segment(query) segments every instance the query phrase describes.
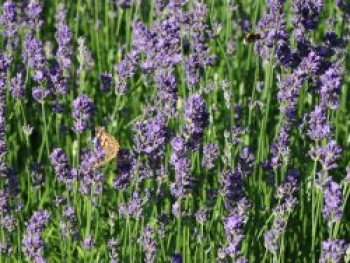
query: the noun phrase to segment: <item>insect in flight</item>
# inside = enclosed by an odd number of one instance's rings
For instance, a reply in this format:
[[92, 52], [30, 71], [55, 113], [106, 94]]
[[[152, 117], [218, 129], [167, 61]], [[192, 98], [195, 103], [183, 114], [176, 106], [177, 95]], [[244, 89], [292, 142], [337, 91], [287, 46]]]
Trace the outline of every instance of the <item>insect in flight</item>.
[[98, 127], [96, 129], [96, 136], [100, 144], [104, 151], [105, 155], [104, 159], [101, 160], [97, 162], [93, 165], [93, 168], [98, 168], [104, 165], [109, 162], [116, 157], [117, 157], [120, 147], [119, 141], [112, 135], [106, 132], [104, 128]]
[[255, 33], [249, 32], [251, 33], [247, 33], [244, 39], [244, 43], [248, 44], [251, 43], [255, 42], [261, 39], [261, 35], [257, 33]]

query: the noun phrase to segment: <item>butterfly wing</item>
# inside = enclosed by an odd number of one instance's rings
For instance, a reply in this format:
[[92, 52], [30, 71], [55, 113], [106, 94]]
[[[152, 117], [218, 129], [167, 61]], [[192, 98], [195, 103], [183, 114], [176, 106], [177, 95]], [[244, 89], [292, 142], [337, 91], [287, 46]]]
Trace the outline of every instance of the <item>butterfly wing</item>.
[[97, 138], [99, 142], [105, 153], [105, 157], [103, 160], [99, 161], [94, 164], [94, 168], [97, 168], [104, 165], [116, 157], [120, 148], [120, 145], [117, 139], [112, 135], [108, 133], [103, 129], [99, 127], [96, 130], [97, 134]]

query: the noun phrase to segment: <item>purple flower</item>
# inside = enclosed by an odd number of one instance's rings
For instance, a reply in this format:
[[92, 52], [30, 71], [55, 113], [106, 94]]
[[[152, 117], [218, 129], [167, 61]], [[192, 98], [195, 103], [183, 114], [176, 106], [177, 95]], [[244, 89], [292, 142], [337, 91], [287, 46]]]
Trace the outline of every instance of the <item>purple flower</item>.
[[12, 253], [13, 249], [10, 243], [5, 241], [6, 242], [0, 242], [0, 253], [4, 255], [10, 255]]
[[57, 100], [55, 100], [52, 104], [51, 108], [53, 112], [58, 113], [63, 113], [64, 111], [64, 105]]
[[205, 168], [210, 169], [214, 167], [215, 166], [215, 162], [218, 157], [219, 153], [219, 148], [217, 144], [215, 143], [209, 143], [203, 147], [203, 155], [202, 166]]
[[288, 119], [293, 120], [297, 117], [296, 111], [297, 107], [299, 98], [300, 91], [304, 82], [306, 78], [302, 76], [300, 76], [298, 72], [294, 71], [291, 75], [287, 76], [283, 81], [279, 83], [279, 90], [277, 96], [278, 99], [281, 105], [280, 110]]
[[278, 200], [285, 200], [295, 195], [299, 189], [299, 173], [295, 170], [291, 170], [287, 175], [282, 185], [279, 186], [276, 191], [276, 196]]
[[143, 213], [145, 204], [149, 201], [147, 196], [143, 197], [141, 197], [139, 192], [135, 190], [132, 194], [132, 197], [128, 204], [120, 203], [119, 206], [119, 214], [123, 216], [131, 216], [137, 219], [139, 219], [143, 217]]
[[255, 158], [250, 148], [246, 146], [244, 147], [243, 147], [241, 151], [240, 150], [238, 165], [239, 169], [243, 174], [245, 176], [251, 175], [255, 161]]
[[0, 52], [0, 172], [2, 177], [4, 173], [6, 177], [7, 172], [6, 157], [7, 153], [6, 132], [6, 81], [6, 77], [9, 65], [9, 62], [5, 56]]
[[52, 90], [50, 89], [45, 89], [41, 86], [37, 86], [32, 89], [32, 96], [36, 101], [41, 103], [42, 102], [48, 97], [52, 94]]
[[146, 60], [141, 63], [141, 68], [145, 71], [150, 71], [156, 68], [171, 68], [178, 64], [182, 58], [180, 46], [180, 28], [179, 19], [175, 18], [162, 19], [162, 21], [154, 23], [153, 28], [148, 28], [141, 22], [137, 22], [133, 24], [134, 32], [133, 46], [136, 48], [137, 52], [146, 54]]
[[277, 198], [279, 201], [279, 205], [273, 209], [274, 215], [275, 216], [273, 224], [271, 228], [265, 233], [264, 238], [265, 247], [272, 253], [278, 252], [280, 245], [280, 238], [284, 233], [286, 229], [289, 215], [293, 212], [298, 203], [296, 196], [299, 189], [299, 176], [297, 170], [291, 170], [287, 175], [282, 185], [278, 187], [277, 192]]
[[184, 130], [186, 134], [190, 137], [189, 142], [190, 146], [196, 148], [199, 144], [199, 140], [203, 133], [205, 128], [209, 125], [209, 114], [205, 102], [199, 94], [192, 94], [188, 99], [185, 105], [185, 109], [184, 116], [188, 123], [185, 125]]
[[325, 187], [324, 196], [324, 200], [325, 204], [323, 210], [323, 214], [325, 218], [328, 222], [337, 222], [341, 220], [343, 212], [342, 211], [343, 201], [342, 194], [342, 190], [340, 186], [335, 182], [330, 182], [326, 188]]
[[66, 23], [66, 14], [67, 12], [64, 5], [62, 3], [57, 6], [56, 15], [56, 33], [55, 35], [58, 46], [58, 49], [56, 53], [56, 58], [59, 65], [61, 69], [65, 69], [70, 68], [72, 63], [71, 60], [72, 52], [72, 48], [71, 43], [72, 35], [71, 31], [69, 27]]
[[91, 235], [89, 236], [87, 236], [83, 241], [83, 247], [87, 250], [91, 250], [94, 246], [94, 244], [95, 246], [94, 241]]
[[320, 140], [324, 138], [328, 138], [331, 134], [331, 127], [327, 120], [325, 109], [321, 106], [316, 106], [313, 112], [310, 113], [309, 118], [309, 128], [307, 134], [311, 140]]
[[43, 46], [41, 42], [33, 35], [30, 33], [25, 34], [25, 39], [23, 43], [23, 50], [22, 54], [23, 58], [23, 63], [30, 68], [34, 70], [34, 75], [33, 77], [35, 81], [39, 81], [40, 82], [45, 80], [47, 75], [46, 68], [46, 60], [44, 55]]
[[175, 77], [174, 72], [170, 70], [162, 70], [162, 69], [156, 71], [155, 79], [157, 86], [158, 96], [162, 104], [163, 111], [170, 117], [174, 115], [176, 112], [176, 104], [178, 97], [178, 90]]
[[340, 104], [339, 99], [339, 95], [341, 90], [342, 80], [341, 75], [340, 75], [342, 70], [339, 65], [333, 65], [327, 70], [325, 72], [320, 78], [321, 82], [321, 87], [320, 91], [322, 102], [323, 105], [327, 105], [328, 106], [332, 109], [338, 109]]
[[81, 133], [88, 128], [91, 115], [94, 112], [95, 108], [94, 104], [92, 102], [88, 96], [84, 94], [83, 94], [81, 95], [80, 95], [74, 100], [73, 105], [73, 114], [74, 124], [75, 130], [79, 133]]
[[4, 213], [8, 210], [9, 206], [9, 194], [5, 191], [1, 189], [0, 190], [0, 215], [6, 214]]
[[2, 87], [5, 83], [3, 82], [5, 77], [6, 77], [7, 72], [10, 65], [10, 59], [5, 55], [1, 52], [0, 53], [0, 73], [1, 79], [2, 81], [1, 83]]
[[264, 242], [267, 249], [272, 253], [274, 253], [278, 251], [279, 247], [280, 244], [279, 239], [283, 234], [285, 231], [287, 225], [287, 221], [283, 218], [281, 217], [277, 217], [274, 221], [272, 228], [268, 231], [266, 233], [264, 236]]
[[185, 142], [183, 138], [181, 138], [183, 137], [178, 135], [179, 136], [174, 137], [171, 141], [171, 145], [174, 153], [181, 154], [185, 152], [186, 148]]
[[179, 253], [175, 253], [172, 257], [172, 263], [182, 263], [182, 255]]
[[205, 224], [207, 221], [207, 209], [205, 208], [200, 208], [195, 214], [196, 221], [201, 224]]
[[60, 69], [59, 67], [55, 67], [51, 69], [49, 75], [50, 87], [56, 94], [57, 95], [63, 95], [67, 94], [68, 90], [67, 85], [67, 81]]
[[101, 89], [103, 92], [107, 92], [110, 91], [111, 86], [113, 79], [113, 77], [111, 73], [105, 72], [100, 74], [100, 79], [102, 86], [101, 84]]
[[118, 64], [113, 67], [116, 72], [115, 90], [117, 94], [122, 95], [127, 93], [128, 87], [127, 82], [128, 84], [128, 79], [132, 78], [134, 75], [136, 71], [137, 63], [139, 58], [137, 52], [134, 51], [126, 55], [122, 61]]
[[16, 227], [17, 224], [16, 219], [13, 215], [8, 214], [2, 218], [1, 223], [1, 224], [3, 228], [6, 232], [8, 234], [12, 233]]
[[115, 2], [116, 6], [122, 8], [127, 9], [125, 8], [130, 8], [133, 1], [134, 0], [115, 0]]
[[172, 213], [175, 217], [179, 217], [181, 213], [181, 208], [179, 203], [178, 201], [173, 204], [172, 205]]
[[115, 67], [116, 70], [118, 74], [119, 80], [125, 80], [129, 78], [132, 78], [136, 71], [136, 67], [138, 59], [138, 56], [136, 52], [132, 52], [131, 54], [126, 55], [122, 61], [118, 64]]
[[40, 257], [37, 257], [33, 260], [35, 260], [35, 263], [46, 263], [46, 260], [44, 258]]
[[35, 0], [30, 0], [26, 9], [25, 9], [27, 16], [27, 24], [31, 30], [37, 30], [42, 26], [43, 22], [41, 19], [42, 9], [42, 5]]
[[117, 165], [116, 176], [114, 180], [114, 187], [119, 190], [125, 190], [127, 186], [129, 186], [132, 176], [132, 170], [133, 162], [135, 161], [128, 149], [120, 149], [118, 153], [118, 161]]
[[2, 9], [3, 13], [1, 17], [1, 22], [4, 23], [8, 21], [9, 22], [15, 22], [17, 17], [17, 8], [15, 3], [10, 0], [8, 0], [4, 2], [3, 7]]
[[177, 136], [172, 139], [171, 143], [173, 152], [170, 158], [170, 164], [174, 167], [175, 171], [175, 182], [171, 184], [171, 193], [176, 197], [183, 197], [193, 185], [190, 176], [190, 159], [186, 156], [186, 152], [185, 148], [184, 141], [181, 136]]
[[300, 63], [300, 64], [296, 72], [298, 78], [303, 78], [308, 77], [311, 75], [316, 74], [320, 71], [321, 67], [322, 60], [321, 57], [314, 52], [310, 52]]
[[50, 221], [50, 216], [46, 210], [37, 211], [36, 210], [27, 224], [26, 233], [22, 240], [22, 249], [25, 255], [32, 260], [37, 258], [41, 258], [42, 252], [43, 254], [45, 244], [41, 236], [42, 233], [45, 229], [46, 224]]
[[222, 172], [221, 178], [220, 182], [221, 180], [222, 187], [221, 191], [225, 198], [225, 206], [226, 210], [231, 211], [232, 211], [237, 203], [243, 196], [243, 177], [242, 173], [238, 170], [233, 171], [229, 170]]
[[118, 261], [118, 256], [119, 258], [118, 251], [119, 241], [117, 239], [113, 238], [111, 238], [108, 242], [108, 246], [109, 256], [113, 263], [117, 263]]
[[321, 256], [319, 262], [322, 263], [328, 263], [330, 262], [335, 263], [342, 262], [343, 257], [346, 251], [348, 246], [345, 242], [344, 240], [328, 240], [322, 242], [322, 249]]
[[350, 182], [350, 167], [346, 167], [346, 178], [345, 176], [344, 180], [348, 185]]
[[83, 70], [84, 71], [89, 71], [93, 68], [94, 64], [94, 62], [91, 51], [90, 51], [86, 45], [86, 41], [85, 38], [81, 37], [78, 40], [78, 57], [77, 57], [79, 64], [78, 73], [79, 77]]
[[323, 6], [323, 1], [321, 0], [295, 0], [292, 4], [293, 14], [292, 21], [295, 27], [304, 30], [309, 31], [307, 30], [315, 29], [318, 23], [320, 14]]
[[226, 235], [230, 235], [236, 231], [236, 230], [241, 228], [243, 224], [242, 219], [239, 215], [231, 215], [227, 217], [226, 217], [224, 221], [224, 226]]
[[101, 196], [104, 185], [104, 177], [100, 171], [94, 171], [93, 166], [97, 161], [98, 159], [97, 153], [89, 150], [84, 150], [81, 156], [81, 163], [78, 169], [78, 175], [80, 183], [79, 191], [83, 194], [87, 196], [91, 196], [93, 194], [97, 194]]
[[285, 16], [286, 16], [283, 10], [283, 5], [278, 1], [269, 1], [269, 10], [264, 14], [260, 20], [257, 25], [257, 31], [259, 34], [261, 39], [255, 43], [254, 50], [255, 48], [255, 52], [265, 60], [270, 60], [271, 56], [271, 52], [274, 50], [275, 53], [274, 56], [277, 57], [277, 61], [286, 66], [290, 66], [293, 62], [293, 59], [290, 46], [288, 42], [289, 36], [286, 27]]
[[43, 210], [41, 211], [36, 211], [32, 216], [27, 225], [27, 232], [32, 232], [32, 233], [44, 231], [46, 223], [50, 220], [50, 216], [48, 212], [49, 211]]
[[334, 140], [330, 140], [324, 147], [314, 147], [309, 151], [309, 155], [315, 160], [317, 160], [322, 164], [323, 170], [329, 171], [338, 167], [337, 163], [336, 165], [336, 161], [339, 157], [340, 159], [342, 149], [340, 147]]
[[0, 31], [5, 38], [7, 43], [7, 48], [9, 48], [9, 50], [13, 50], [17, 47], [18, 41], [18, 33], [19, 25], [17, 21], [17, 14], [18, 16], [17, 5], [13, 1], [9, 0], [8, 0], [3, 3], [2, 10], [3, 12], [1, 17], [0, 18], [0, 25], [4, 26], [4, 29]]
[[290, 129], [289, 125], [286, 123], [281, 125], [280, 130], [278, 136], [275, 141], [271, 144], [271, 151], [272, 155], [270, 163], [274, 169], [275, 168], [279, 167], [282, 165], [287, 161], [290, 155], [290, 145], [289, 147], [290, 140], [289, 129]]
[[149, 225], [146, 225], [143, 230], [143, 233], [141, 239], [140, 237], [140, 241], [142, 244], [145, 255], [144, 258], [144, 262], [148, 262], [151, 263], [155, 261], [157, 250], [157, 244], [155, 240], [155, 232], [154, 228]]
[[243, 227], [247, 220], [248, 211], [249, 207], [249, 203], [245, 197], [242, 197], [235, 205], [228, 216], [224, 220], [224, 225], [225, 233], [228, 245], [222, 249], [220, 257], [223, 258], [229, 256], [235, 259], [240, 254], [241, 250], [241, 246], [242, 242], [245, 237], [243, 230]]
[[44, 184], [45, 180], [44, 170], [44, 166], [42, 164], [38, 163], [32, 163], [30, 169], [31, 176], [32, 182], [32, 187], [35, 189], [37, 189]]
[[24, 99], [26, 94], [25, 95], [25, 90], [22, 75], [22, 73], [17, 73], [17, 75], [16, 76], [12, 78], [10, 85], [10, 90], [13, 97], [13, 98], [20, 99]]
[[73, 206], [67, 205], [64, 209], [62, 213], [62, 219], [60, 222], [59, 226], [62, 233], [65, 237], [69, 239], [74, 238], [78, 238], [79, 236], [77, 225], [78, 221], [77, 220], [76, 214]]
[[201, 127], [205, 127], [208, 123], [208, 115], [207, 108], [204, 101], [203, 100], [199, 94], [194, 94], [189, 97], [185, 106], [185, 117], [188, 121], [196, 123]]
[[161, 113], [156, 113], [155, 117], [150, 117], [145, 120], [141, 122], [136, 122], [134, 125], [134, 134], [135, 132], [134, 141], [134, 151], [139, 154], [146, 154], [151, 162], [158, 163], [160, 159], [164, 156], [164, 150], [165, 144], [168, 134], [168, 130], [165, 116]]
[[68, 187], [71, 187], [74, 178], [74, 174], [68, 163], [68, 158], [67, 156], [61, 148], [57, 148], [51, 153], [50, 158], [50, 160], [51, 164], [54, 168], [56, 176], [58, 181], [61, 182], [65, 183]]

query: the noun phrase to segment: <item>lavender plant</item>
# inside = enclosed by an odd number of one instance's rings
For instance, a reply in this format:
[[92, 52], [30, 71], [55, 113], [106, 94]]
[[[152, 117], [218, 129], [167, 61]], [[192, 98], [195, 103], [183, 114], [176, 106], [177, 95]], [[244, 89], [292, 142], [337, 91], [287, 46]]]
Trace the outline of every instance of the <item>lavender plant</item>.
[[349, 72], [350, 4], [344, 0], [229, 0], [225, 1], [205, 0], [135, 0], [77, 1], [3, 0], [0, 11], [0, 262], [316, 262], [350, 262], [350, 227], [349, 212], [350, 180]]

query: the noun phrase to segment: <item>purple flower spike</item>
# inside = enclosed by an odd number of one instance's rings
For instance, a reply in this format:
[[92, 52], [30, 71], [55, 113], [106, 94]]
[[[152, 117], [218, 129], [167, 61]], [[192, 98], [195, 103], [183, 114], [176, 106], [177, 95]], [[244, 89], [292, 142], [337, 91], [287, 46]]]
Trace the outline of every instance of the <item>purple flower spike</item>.
[[175, 77], [173, 72], [170, 70], [158, 70], [156, 73], [155, 79], [157, 86], [158, 96], [160, 100], [162, 103], [163, 110], [167, 116], [171, 117], [172, 115], [176, 113], [176, 104], [178, 97], [178, 90]]
[[172, 258], [172, 263], [182, 263], [182, 255], [179, 253], [175, 253]]
[[27, 24], [29, 28], [29, 29], [34, 30], [38, 29], [42, 26], [43, 22], [41, 19], [42, 11], [42, 5], [36, 0], [30, 0], [26, 9], [27, 19]]
[[71, 186], [74, 176], [73, 170], [69, 167], [68, 162], [68, 157], [61, 148], [57, 148], [51, 153], [50, 158], [50, 160], [51, 164], [54, 168], [56, 176], [57, 176], [57, 180], [64, 183], [68, 186]]
[[341, 220], [343, 212], [342, 211], [343, 201], [342, 194], [342, 190], [340, 186], [336, 183], [334, 182], [330, 182], [328, 186], [326, 187], [324, 195], [324, 199], [325, 205], [323, 210], [323, 214], [325, 218], [328, 222], [337, 222]]
[[13, 50], [18, 46], [19, 40], [18, 34], [18, 30], [20, 26], [18, 22], [18, 12], [16, 3], [10, 0], [8, 0], [3, 3], [2, 10], [2, 14], [0, 17], [0, 25], [4, 27], [5, 28], [1, 30], [1, 33], [4, 37], [6, 39], [5, 44], [7, 41], [7, 48], [12, 51]]
[[70, 68], [72, 63], [71, 60], [72, 52], [72, 48], [71, 43], [72, 35], [71, 31], [69, 27], [66, 23], [66, 14], [67, 12], [64, 5], [60, 3], [57, 7], [56, 16], [56, 35], [55, 33], [56, 40], [58, 44], [58, 49], [56, 53], [56, 58], [59, 65], [61, 69], [65, 69]]
[[208, 169], [210, 169], [214, 167], [215, 166], [215, 162], [218, 157], [219, 153], [219, 148], [217, 144], [213, 143], [209, 143], [203, 147], [203, 155], [202, 166]]
[[143, 234], [139, 241], [140, 242], [142, 243], [143, 249], [145, 254], [144, 258], [144, 262], [152, 263], [155, 262], [157, 250], [157, 244], [155, 240], [155, 229], [149, 225], [146, 225], [143, 230]]
[[27, 230], [25, 235], [22, 240], [22, 249], [25, 255], [29, 258], [33, 260], [37, 259], [42, 258], [42, 254], [44, 251], [45, 244], [41, 236], [42, 233], [45, 229], [46, 224], [50, 221], [50, 216], [46, 210], [41, 211], [36, 211], [31, 218], [27, 224]]
[[311, 140], [320, 140], [328, 137], [331, 135], [331, 127], [328, 122], [327, 119], [324, 108], [320, 106], [316, 106], [313, 112], [310, 113], [309, 126], [308, 133], [307, 133]]
[[17, 75], [13, 78], [12, 78], [10, 86], [10, 90], [13, 97], [13, 98], [20, 99], [24, 99], [25, 97], [25, 91], [22, 74], [21, 73], [17, 73]]
[[323, 1], [321, 0], [294, 0], [292, 6], [294, 14], [292, 20], [292, 21], [296, 28], [298, 28], [302, 30], [310, 30], [315, 29], [318, 23], [320, 14], [323, 6]]
[[90, 118], [95, 109], [95, 106], [87, 95], [84, 94], [79, 96], [74, 100], [73, 105], [73, 112], [74, 124], [75, 130], [79, 133], [81, 133], [88, 128], [89, 124]]
[[327, 263], [331, 262], [334, 263], [338, 263], [342, 262], [343, 257], [346, 251], [348, 246], [345, 242], [344, 240], [328, 240], [322, 242], [322, 248], [321, 257], [319, 261], [321, 263]]
[[197, 148], [199, 145], [199, 141], [203, 134], [204, 130], [209, 124], [209, 114], [205, 102], [199, 94], [192, 94], [188, 99], [185, 106], [185, 110], [184, 114], [186, 119], [188, 123], [184, 127], [184, 131], [187, 136], [189, 136], [189, 140], [188, 142], [191, 148]]
[[106, 72], [101, 74], [100, 73], [101, 89], [103, 92], [107, 92], [110, 91], [112, 82], [113, 81], [113, 77], [111, 73]]
[[33, 77], [35, 81], [41, 82], [45, 80], [47, 76], [46, 63], [46, 59], [44, 55], [43, 47], [42, 42], [39, 41], [32, 33], [28, 32], [25, 36], [25, 39], [23, 43], [23, 50], [22, 54], [23, 58], [23, 63], [30, 68], [34, 70], [34, 75]]
[[88, 250], [91, 250], [94, 246], [94, 241], [92, 237], [93, 236], [90, 236], [86, 237], [83, 241], [83, 247]]
[[134, 149], [136, 153], [141, 154], [146, 154], [151, 162], [156, 163], [164, 156], [164, 148], [168, 133], [167, 123], [164, 114], [160, 113], [156, 113], [155, 117], [150, 117], [145, 120], [141, 122], [136, 122], [134, 125], [134, 134], [135, 132], [134, 141]]

